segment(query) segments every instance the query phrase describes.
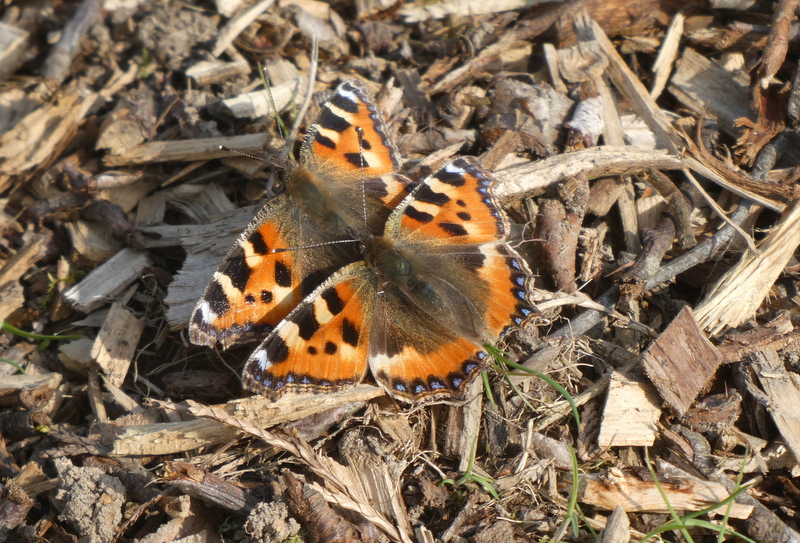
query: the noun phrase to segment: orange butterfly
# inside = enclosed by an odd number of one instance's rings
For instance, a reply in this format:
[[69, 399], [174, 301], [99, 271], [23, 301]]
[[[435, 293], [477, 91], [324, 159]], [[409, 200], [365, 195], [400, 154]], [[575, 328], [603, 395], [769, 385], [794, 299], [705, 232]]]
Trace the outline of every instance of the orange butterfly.
[[[193, 311], [189, 324], [190, 340], [195, 344], [213, 346], [219, 342], [224, 349], [236, 342], [260, 338], [277, 324], [324, 280], [341, 267], [360, 258], [354, 245], [331, 245], [332, 241], [352, 238], [351, 228], [379, 233], [390, 212], [406, 195], [410, 181], [396, 172], [400, 165], [399, 152], [389, 139], [383, 118], [365, 86], [359, 80], [348, 80], [340, 85], [325, 105], [306, 137], [300, 153], [299, 165], [291, 171], [286, 184], [286, 192], [271, 200], [255, 217], [222, 262]], [[278, 252], [274, 249], [300, 249]]]
[[369, 370], [376, 381], [393, 397], [408, 402], [463, 398], [467, 383], [485, 366], [488, 355], [481, 345], [501, 340], [513, 326], [521, 326], [534, 310], [527, 297], [532, 277], [527, 265], [506, 241], [510, 224], [493, 191], [495, 180], [472, 159], [457, 158], [424, 181], [395, 208], [379, 235], [362, 228], [358, 236], [362, 244], [362, 259], [344, 266], [316, 289], [274, 329], [247, 361], [243, 375], [244, 388], [275, 397], [288, 390], [328, 391], [361, 382]]

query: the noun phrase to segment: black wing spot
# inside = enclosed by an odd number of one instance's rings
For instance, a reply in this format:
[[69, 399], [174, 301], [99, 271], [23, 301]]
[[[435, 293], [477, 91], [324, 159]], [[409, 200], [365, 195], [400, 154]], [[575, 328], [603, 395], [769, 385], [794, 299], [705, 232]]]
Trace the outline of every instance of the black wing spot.
[[438, 172], [435, 175], [436, 178], [443, 183], [456, 187], [462, 187], [465, 183], [464, 172], [450, 172], [445, 169], [443, 169]]
[[349, 113], [354, 114], [358, 113], [359, 109], [358, 103], [352, 100], [348, 97], [344, 95], [336, 93], [330, 98], [330, 103], [334, 106], [340, 109]]
[[298, 327], [298, 333], [301, 338], [307, 341], [316, 333], [320, 326], [320, 325], [312, 311], [302, 311], [291, 319]]
[[273, 364], [285, 361], [289, 355], [289, 349], [284, 340], [279, 336], [274, 336], [266, 347], [267, 355], [267, 359]]
[[344, 132], [352, 126], [352, 124], [342, 117], [339, 116], [328, 110], [320, 118], [319, 126], [326, 129], [332, 130], [338, 133]]
[[415, 208], [411, 205], [410, 205], [405, 209], [404, 214], [413, 219], [421, 223], [428, 223], [433, 220], [433, 216], [429, 213], [420, 211]]
[[471, 214], [467, 212], [459, 212], [458, 211], [457, 216], [464, 221], [470, 221], [472, 218]]
[[456, 202], [457, 205], [461, 207], [467, 207], [467, 205], [465, 201], [461, 199], [457, 199]]
[[250, 305], [255, 304], [256, 300], [256, 298], [252, 295], [246, 295], [245, 298], [245, 302]]
[[286, 288], [291, 287], [292, 283], [290, 268], [284, 263], [280, 261], [276, 261], [274, 273], [275, 279], [276, 284], [281, 287]]
[[251, 270], [241, 253], [227, 261], [227, 265], [222, 273], [230, 279], [232, 285], [242, 293], [246, 287], [251, 274]]
[[327, 341], [324, 347], [324, 352], [329, 355], [332, 355], [336, 353], [338, 349], [336, 345], [333, 342]]
[[318, 351], [317, 351], [316, 347], [312, 346], [309, 346], [307, 349], [308, 354], [312, 355], [316, 355]]
[[369, 168], [369, 165], [361, 153], [345, 153], [344, 155], [347, 161], [354, 166], [361, 168], [361, 167], [365, 168]]
[[338, 294], [335, 288], [324, 291], [321, 296], [326, 303], [329, 312], [333, 315], [337, 315], [343, 310], [344, 306], [344, 302]]
[[347, 344], [354, 347], [357, 346], [359, 338], [359, 332], [357, 328], [353, 322], [348, 319], [344, 319], [342, 326], [342, 340]]
[[271, 291], [263, 290], [261, 292], [261, 302], [267, 304], [272, 303], [274, 297]]
[[336, 144], [334, 141], [318, 132], [314, 135], [315, 142], [325, 147], [332, 149], [336, 149]]
[[442, 222], [437, 225], [449, 234], [453, 236], [464, 236], [468, 235], [468, 231], [460, 224], [446, 222]]
[[426, 203], [433, 204], [440, 207], [450, 202], [451, 198], [446, 194], [433, 191], [428, 185], [422, 185], [416, 193], [415, 196], [415, 200]]
[[256, 231], [252, 233], [248, 239], [252, 246], [254, 253], [258, 254], [263, 256], [269, 254], [270, 250], [265, 241], [260, 231], [256, 230]]
[[216, 280], [209, 285], [205, 298], [209, 303], [210, 308], [215, 315], [220, 316], [224, 315], [229, 311], [230, 307], [228, 298], [221, 285]]

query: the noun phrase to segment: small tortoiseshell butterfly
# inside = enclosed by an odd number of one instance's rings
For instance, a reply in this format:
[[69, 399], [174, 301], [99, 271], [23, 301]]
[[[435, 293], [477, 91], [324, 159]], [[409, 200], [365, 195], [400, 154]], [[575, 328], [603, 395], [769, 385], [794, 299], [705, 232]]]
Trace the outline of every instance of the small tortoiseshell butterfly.
[[486, 364], [487, 354], [483, 349], [484, 342], [494, 344], [514, 326], [520, 326], [533, 312], [527, 295], [532, 277], [527, 265], [506, 242], [510, 223], [493, 191], [494, 179], [473, 160], [459, 157], [425, 180], [394, 209], [378, 236], [362, 227], [358, 234], [363, 258], [340, 269], [308, 296], [270, 334], [246, 362], [242, 380], [246, 389], [275, 397], [288, 390], [331, 390], [361, 382], [369, 369], [375, 380], [393, 397], [408, 402], [463, 398], [466, 385]]
[[[238, 341], [259, 339], [276, 325], [324, 280], [341, 267], [360, 258], [355, 244], [331, 245], [332, 240], [353, 239], [350, 230], [354, 227], [371, 232], [380, 233], [391, 210], [407, 195], [410, 180], [396, 173], [400, 165], [399, 153], [388, 137], [383, 119], [365, 86], [357, 80], [348, 80], [340, 85], [325, 105], [306, 137], [300, 153], [299, 164], [291, 171], [286, 184], [286, 192], [271, 200], [256, 216], [224, 259], [205, 290], [190, 319], [190, 339], [194, 344], [212, 346], [219, 343], [224, 349]], [[274, 249], [293, 249], [278, 252]]]

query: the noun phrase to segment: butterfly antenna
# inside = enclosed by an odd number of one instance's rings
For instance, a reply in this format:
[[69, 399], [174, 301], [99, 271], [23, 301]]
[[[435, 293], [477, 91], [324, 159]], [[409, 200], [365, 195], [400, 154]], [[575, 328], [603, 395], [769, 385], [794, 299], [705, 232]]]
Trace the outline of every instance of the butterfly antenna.
[[367, 207], [366, 200], [365, 175], [364, 171], [366, 166], [363, 154], [363, 128], [356, 126], [355, 129], [358, 137], [359, 151], [361, 170], [361, 181], [362, 203], [362, 208], [364, 224], [364, 232], [368, 233]]
[[338, 240], [309, 245], [292, 247], [288, 248], [275, 248], [270, 251], [272, 253], [276, 253], [299, 250], [318, 248], [321, 247], [338, 244], [354, 243], [358, 243], [358, 240], [354, 239], [350, 240]]
[[243, 152], [220, 145], [219, 148], [222, 151], [228, 152], [244, 157], [253, 159], [262, 162], [274, 164], [271, 160], [263, 157], [258, 156]]
[[312, 45], [310, 66], [306, 94], [302, 105], [295, 118], [293, 125], [285, 142], [284, 149], [279, 157], [284, 162], [289, 155], [292, 143], [296, 137], [303, 119], [311, 101], [319, 60], [319, 45], [317, 36], [312, 37]]

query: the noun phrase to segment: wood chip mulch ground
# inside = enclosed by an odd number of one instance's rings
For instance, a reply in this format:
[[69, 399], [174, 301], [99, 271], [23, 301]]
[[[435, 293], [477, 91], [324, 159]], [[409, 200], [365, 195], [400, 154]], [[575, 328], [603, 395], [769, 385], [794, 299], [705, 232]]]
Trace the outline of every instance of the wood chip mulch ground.
[[[48, 542], [389, 541], [411, 542], [600, 541], [721, 541], [799, 542], [800, 458], [800, 264], [795, 256], [800, 240], [800, 81], [799, 0], [577, 1], [215, 0], [5, 0], [0, 9], [0, 541]], [[356, 77], [372, 92], [404, 161], [401, 173], [418, 182], [457, 156], [473, 156], [498, 179], [497, 194], [515, 226], [509, 240], [535, 273], [536, 322], [500, 344], [517, 366], [496, 364], [472, 384], [466, 403], [412, 406], [392, 399], [370, 380], [327, 394], [288, 394], [275, 401], [242, 390], [239, 378], [253, 344], [222, 350], [192, 345], [185, 330], [191, 313], [214, 270], [263, 202], [282, 192], [287, 161], [281, 127], [297, 127], [292, 156], [336, 85]]]

